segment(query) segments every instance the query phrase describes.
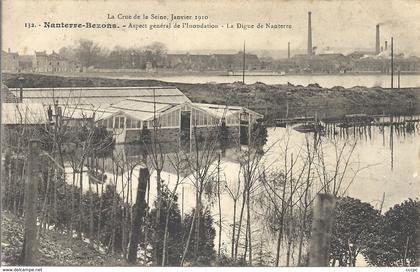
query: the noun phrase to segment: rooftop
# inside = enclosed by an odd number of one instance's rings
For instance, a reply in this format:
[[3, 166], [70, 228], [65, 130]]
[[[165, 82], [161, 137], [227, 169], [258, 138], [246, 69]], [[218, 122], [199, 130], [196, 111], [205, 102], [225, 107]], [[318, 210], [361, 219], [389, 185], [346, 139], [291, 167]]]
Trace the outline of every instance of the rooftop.
[[48, 117], [43, 105], [39, 103], [2, 103], [2, 114], [1, 119], [3, 125], [29, 124], [46, 124], [48, 121]]
[[[142, 100], [146, 102], [153, 102], [154, 99], [157, 103], [182, 103], [190, 101], [179, 89], [172, 87], [84, 87], [80, 88], [23, 88], [23, 101], [36, 103], [51, 104], [58, 100], [58, 104], [65, 105], [89, 105], [89, 106], [105, 108], [118, 103], [128, 98]], [[19, 89], [9, 89], [15, 96], [19, 97]]]

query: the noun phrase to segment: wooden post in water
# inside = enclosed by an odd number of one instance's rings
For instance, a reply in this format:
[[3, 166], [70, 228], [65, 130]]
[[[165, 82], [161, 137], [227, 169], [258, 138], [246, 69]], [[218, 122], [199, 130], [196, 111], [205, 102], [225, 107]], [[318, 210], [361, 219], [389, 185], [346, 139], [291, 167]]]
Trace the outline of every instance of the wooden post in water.
[[147, 168], [141, 168], [139, 176], [138, 181], [137, 193], [136, 202], [133, 208], [134, 217], [133, 222], [131, 228], [131, 237], [129, 246], [128, 257], [127, 261], [131, 264], [135, 264], [137, 259], [137, 254], [138, 246], [140, 238], [141, 230], [146, 204], [145, 198], [146, 190], [149, 179], [149, 172]]
[[314, 267], [324, 267], [329, 265], [329, 250], [330, 240], [334, 219], [333, 221], [335, 204], [336, 200], [334, 196], [329, 194], [318, 194], [317, 197], [314, 208], [311, 236], [311, 241], [309, 255], [309, 266]]
[[35, 264], [34, 260], [37, 250], [37, 237], [36, 239], [37, 228], [36, 224], [37, 218], [37, 213], [36, 211], [37, 203], [39, 171], [40, 155], [40, 144], [39, 140], [30, 140], [29, 145], [29, 152], [27, 164], [27, 175], [24, 196], [24, 237], [23, 248], [21, 258], [22, 265], [31, 266]]

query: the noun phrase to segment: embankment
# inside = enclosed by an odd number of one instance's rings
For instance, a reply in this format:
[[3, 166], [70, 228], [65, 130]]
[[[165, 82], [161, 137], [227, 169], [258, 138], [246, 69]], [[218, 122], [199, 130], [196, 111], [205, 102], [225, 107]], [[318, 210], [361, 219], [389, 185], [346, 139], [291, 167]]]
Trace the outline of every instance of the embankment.
[[[339, 118], [346, 114], [362, 113], [371, 114], [390, 114], [407, 115], [420, 113], [420, 88], [387, 89], [379, 87], [368, 88], [364, 87], [343, 88], [343, 87], [324, 88], [316, 84], [305, 86], [283, 85], [268, 85], [261, 83], [246, 85], [239, 83], [211, 83], [201, 84], [171, 83], [155, 80], [112, 79], [108, 78], [51, 76], [35, 74], [23, 74], [23, 87], [73, 87], [106, 86], [173, 86], [177, 87], [194, 102], [211, 103], [245, 106], [266, 115], [267, 119], [301, 116], [312, 116], [316, 115], [320, 118]], [[9, 87], [20, 87], [17, 74], [3, 74], [3, 82]]]

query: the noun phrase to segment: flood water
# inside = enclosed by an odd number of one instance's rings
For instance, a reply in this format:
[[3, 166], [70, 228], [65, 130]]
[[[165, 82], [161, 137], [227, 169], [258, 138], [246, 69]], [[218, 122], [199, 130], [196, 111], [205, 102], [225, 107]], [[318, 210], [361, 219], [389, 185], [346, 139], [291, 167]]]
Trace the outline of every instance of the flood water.
[[[420, 198], [420, 124], [416, 123], [415, 129], [408, 131], [400, 128], [388, 126], [375, 126], [360, 128], [336, 129], [335, 133], [328, 134], [321, 137], [323, 152], [327, 165], [333, 167], [337, 157], [337, 152], [344, 144], [348, 147], [343, 149], [345, 156], [351, 154], [340, 194], [350, 196], [369, 203], [378, 209], [382, 206], [382, 214], [395, 204], [400, 203], [409, 198]], [[284, 170], [284, 159], [286, 145], [289, 160], [292, 154], [297, 162], [295, 167], [297, 173], [303, 165], [306, 143], [314, 143], [314, 134], [297, 132], [291, 127], [284, 128], [269, 128], [263, 163], [268, 170]], [[233, 215], [233, 201], [225, 189], [222, 193], [221, 200], [223, 224], [222, 240], [224, 249], [229, 255], [230, 247], [231, 228]], [[221, 161], [221, 168], [220, 179], [225, 180], [228, 187], [234, 188], [238, 181], [239, 164], [235, 160], [238, 150], [228, 150], [225, 157]], [[189, 213], [195, 204], [195, 193], [192, 177], [185, 177], [183, 184], [178, 190], [178, 205], [183, 213]], [[253, 224], [253, 229], [256, 237], [260, 232], [263, 241], [272, 252], [272, 256], [275, 256], [275, 237], [267, 231], [262, 220], [257, 219], [260, 211], [256, 208], [253, 212], [256, 219]], [[216, 222], [218, 217], [218, 204], [214, 198], [213, 201], [203, 201], [211, 210]], [[171, 189], [176, 179], [176, 175], [169, 173], [163, 173], [162, 177]], [[136, 199], [136, 190], [139, 167], [136, 167], [132, 181], [133, 187], [132, 200]], [[155, 196], [155, 174], [151, 176], [151, 201]], [[108, 182], [113, 184], [112, 174], [108, 173]], [[122, 186], [120, 178], [117, 190], [121, 190]], [[86, 184], [83, 188], [87, 188], [87, 177], [85, 177]], [[214, 243], [217, 245], [218, 232]], [[353, 152], [349, 150], [355, 144]], [[283, 262], [285, 257], [283, 252], [282, 258]], [[358, 264], [365, 264], [359, 260]]]
[[[358, 86], [374, 87], [378, 86], [386, 88], [391, 88], [391, 75], [343, 75], [345, 74], [337, 75], [252, 75], [252, 72], [247, 72], [245, 78], [245, 84], [251, 84], [261, 82], [269, 85], [276, 84], [285, 84], [290, 83], [294, 85], [300, 85], [305, 86], [316, 83], [323, 87], [330, 88], [337, 86], [341, 86], [347, 88]], [[205, 75], [166, 76], [152, 75], [149, 77], [139, 77], [134, 74], [124, 76], [107, 76], [112, 78], [137, 79], [152, 79], [177, 83], [232, 83], [238, 81], [242, 81], [242, 75], [229, 76]], [[420, 75], [411, 74], [409, 75], [401, 75], [400, 80], [400, 88], [413, 87], [420, 87]], [[394, 88], [397, 88], [397, 76], [394, 76]]]

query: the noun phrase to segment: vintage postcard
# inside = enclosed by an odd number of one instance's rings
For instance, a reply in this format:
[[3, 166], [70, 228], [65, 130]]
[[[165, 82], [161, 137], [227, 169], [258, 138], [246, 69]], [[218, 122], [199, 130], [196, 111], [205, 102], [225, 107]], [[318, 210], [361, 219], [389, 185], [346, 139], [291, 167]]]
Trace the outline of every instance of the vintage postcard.
[[420, 0], [322, 0], [318, 1], [234, 0], [196, 1], [140, 0], [3, 0], [1, 26], [1, 261], [3, 271], [36, 271], [104, 269], [132, 270], [147, 267], [267, 267], [314, 269], [348, 267], [380, 270], [384, 267], [397, 267], [397, 271], [417, 271], [420, 259]]

